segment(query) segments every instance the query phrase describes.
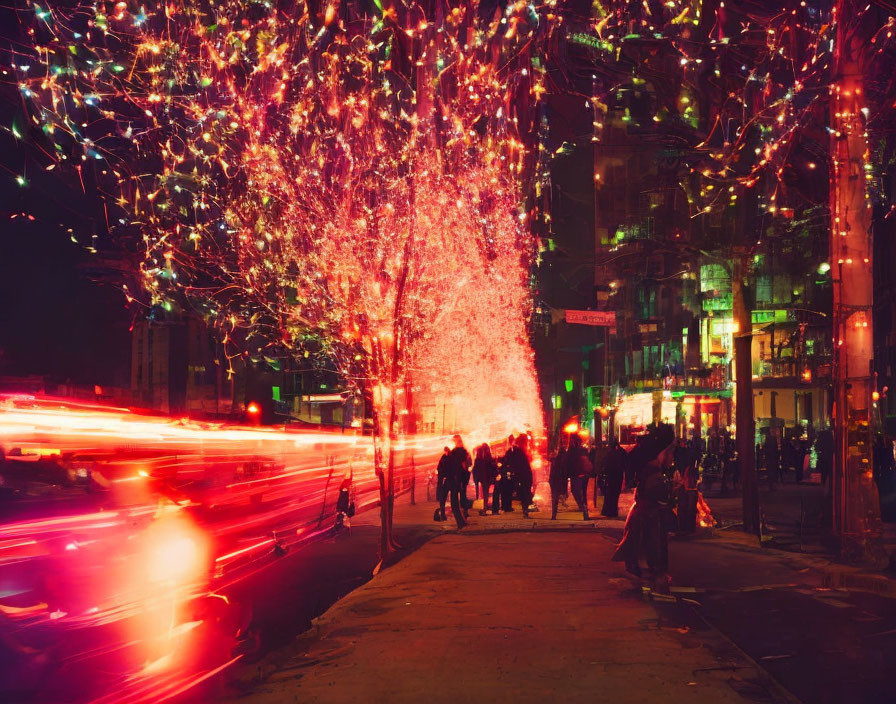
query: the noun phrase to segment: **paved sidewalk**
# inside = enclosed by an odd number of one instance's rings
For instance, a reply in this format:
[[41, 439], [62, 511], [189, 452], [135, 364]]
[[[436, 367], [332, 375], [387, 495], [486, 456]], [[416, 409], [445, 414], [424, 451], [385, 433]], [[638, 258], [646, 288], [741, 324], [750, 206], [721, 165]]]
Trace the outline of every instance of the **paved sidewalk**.
[[614, 543], [598, 530], [563, 530], [556, 521], [557, 529], [486, 533], [482, 527], [503, 517], [474, 517], [469, 530], [441, 535], [338, 602], [288, 649], [242, 673], [243, 685], [250, 685], [240, 702], [414, 702], [591, 702], [610, 699], [615, 704], [650, 702], [793, 702], [791, 697], [725, 638], [699, 620], [689, 607], [649, 602], [616, 562], [610, 563]]

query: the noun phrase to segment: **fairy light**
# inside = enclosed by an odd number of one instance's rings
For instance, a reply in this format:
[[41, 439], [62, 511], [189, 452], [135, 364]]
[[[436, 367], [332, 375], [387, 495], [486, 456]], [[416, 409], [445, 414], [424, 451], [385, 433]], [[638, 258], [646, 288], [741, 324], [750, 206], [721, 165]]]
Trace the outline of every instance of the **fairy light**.
[[[414, 385], [421, 400], [457, 395], [473, 423], [478, 412], [511, 424], [540, 429], [541, 412], [526, 328], [531, 303], [528, 270], [536, 251], [528, 211], [520, 209], [534, 165], [530, 147], [537, 114], [533, 104], [546, 92], [544, 73], [531, 59], [544, 36], [542, 7], [509, 5], [500, 24], [478, 18], [477, 3], [456, 7], [440, 21], [392, 5], [366, 16], [332, 2], [318, 16], [301, 2], [289, 9], [237, 0], [205, 6], [184, 0], [140, 5], [83, 4], [77, 12], [38, 11], [28, 63], [40, 63], [43, 71], [13, 70], [37, 122], [56, 141], [58, 153], [110, 160], [116, 165], [100, 185], [124, 223], [109, 229], [142, 248], [141, 273], [148, 303], [185, 305], [204, 312], [228, 344], [262, 350], [286, 345], [301, 353], [310, 343], [352, 380]], [[483, 334], [501, 341], [501, 355], [467, 341]], [[90, 33], [68, 20], [80, 13], [90, 17]]]

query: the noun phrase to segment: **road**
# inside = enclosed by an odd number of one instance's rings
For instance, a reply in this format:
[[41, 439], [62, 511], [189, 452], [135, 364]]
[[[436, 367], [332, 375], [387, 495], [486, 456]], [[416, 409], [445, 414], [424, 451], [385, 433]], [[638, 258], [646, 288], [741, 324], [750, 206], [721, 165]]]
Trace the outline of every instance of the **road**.
[[[11, 456], [4, 466], [0, 512], [0, 700], [57, 702], [158, 701], [220, 694], [222, 668], [243, 669], [245, 662], [279, 650], [340, 598], [370, 578], [377, 561], [376, 495], [370, 439], [348, 435], [222, 427], [136, 416], [126, 411], [22, 403], [0, 405], [0, 444]], [[894, 700], [891, 672], [896, 671], [896, 601], [876, 595], [827, 589], [821, 579], [833, 563], [821, 554], [809, 518], [817, 513], [820, 488], [800, 485], [763, 493], [767, 525], [776, 542], [816, 554], [785, 552], [729, 539], [673, 539], [671, 549], [673, 585], [686, 589], [700, 607], [654, 604], [668, 622], [695, 629], [704, 621], [717, 628], [803, 702], [829, 704]], [[425, 499], [425, 480], [445, 439], [411, 437], [399, 453], [398, 486], [403, 489], [396, 533], [407, 555], [449, 526], [426, 520], [432, 504], [406, 511], [412, 477], [417, 477], [417, 499]], [[360, 511], [349, 533], [332, 533], [337, 486], [347, 474], [353, 478], [353, 496]], [[724, 525], [737, 524], [739, 499], [712, 496], [707, 499]], [[599, 520], [597, 534], [610, 543], [621, 535], [621, 521]], [[501, 542], [502, 528], [488, 537]]]
[[[376, 527], [357, 526], [349, 543], [332, 542], [338, 488], [348, 478], [359, 521], [378, 507], [378, 481], [374, 472], [372, 438], [352, 434], [228, 427], [140, 415], [130, 411], [16, 397], [0, 399], [0, 444], [6, 456], [0, 475], [0, 636], [4, 657], [0, 667], [0, 691], [13, 698], [38, 701], [104, 701], [103, 692], [114, 691], [114, 701], [159, 701], [182, 694], [240, 656], [233, 646], [251, 651], [262, 640], [290, 633], [371, 572], [376, 562]], [[446, 438], [422, 436], [403, 439], [395, 454], [395, 489], [406, 498], [415, 481], [422, 492]], [[295, 598], [289, 606], [264, 597], [274, 586]], [[405, 539], [412, 545], [418, 539], [412, 532]]]

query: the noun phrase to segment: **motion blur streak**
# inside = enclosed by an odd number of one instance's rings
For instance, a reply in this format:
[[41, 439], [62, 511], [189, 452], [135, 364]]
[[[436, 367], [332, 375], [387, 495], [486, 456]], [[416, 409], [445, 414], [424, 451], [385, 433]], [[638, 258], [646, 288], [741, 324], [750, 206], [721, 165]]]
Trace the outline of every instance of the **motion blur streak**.
[[[78, 701], [85, 701], [112, 690], [117, 701], [157, 701], [178, 695], [236, 661], [234, 646], [245, 620], [225, 596], [229, 587], [264, 568], [293, 546], [333, 534], [339, 486], [350, 478], [352, 499], [359, 512], [379, 507], [371, 438], [351, 433], [239, 427], [147, 416], [124, 409], [75, 404], [60, 400], [0, 396], [0, 445], [5, 455], [3, 482], [4, 519], [0, 527], [0, 630], [5, 642], [21, 644], [23, 653], [55, 642], [56, 677], [81, 683], [87, 671], [102, 679]], [[442, 436], [406, 437], [397, 447], [396, 492], [409, 492], [415, 480], [422, 488], [446, 441]], [[470, 435], [467, 444], [486, 439]]]

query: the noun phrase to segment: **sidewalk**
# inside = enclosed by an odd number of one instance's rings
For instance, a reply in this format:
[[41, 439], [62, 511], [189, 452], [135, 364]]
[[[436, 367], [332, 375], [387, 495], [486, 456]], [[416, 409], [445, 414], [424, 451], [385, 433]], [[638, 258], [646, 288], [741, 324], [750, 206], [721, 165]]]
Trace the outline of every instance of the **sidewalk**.
[[[790, 702], [794, 700], [734, 645], [698, 618], [690, 607], [648, 602], [618, 564], [609, 562], [615, 543], [598, 526], [622, 522], [530, 519], [522, 530], [523, 519], [474, 515], [469, 527], [459, 532], [448, 530], [353, 592], [313, 622], [312, 629], [274, 657], [241, 671], [243, 702], [496, 702], [593, 701], [611, 698], [617, 704], [651, 701], [734, 702]], [[425, 502], [412, 511], [433, 510]]]

